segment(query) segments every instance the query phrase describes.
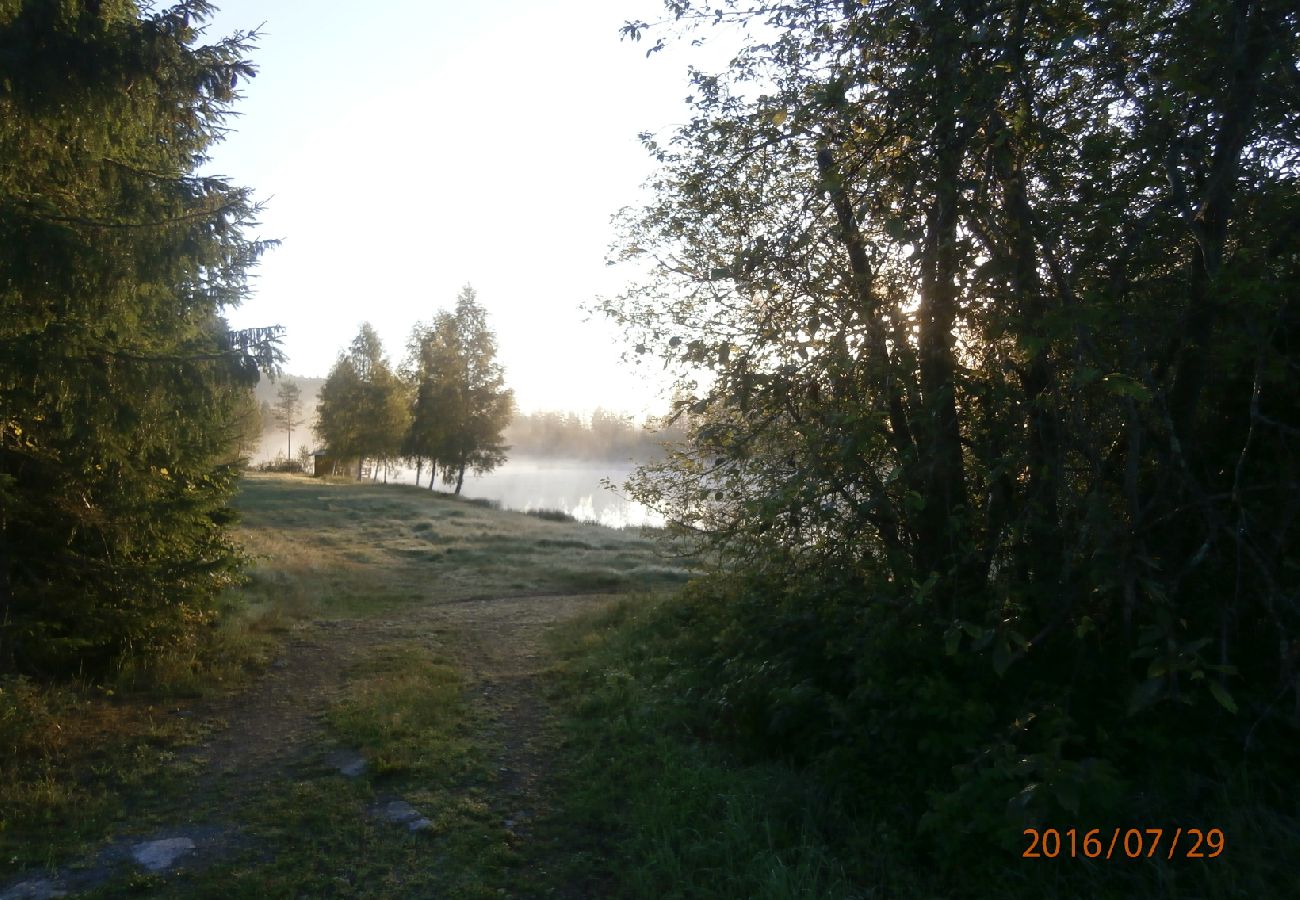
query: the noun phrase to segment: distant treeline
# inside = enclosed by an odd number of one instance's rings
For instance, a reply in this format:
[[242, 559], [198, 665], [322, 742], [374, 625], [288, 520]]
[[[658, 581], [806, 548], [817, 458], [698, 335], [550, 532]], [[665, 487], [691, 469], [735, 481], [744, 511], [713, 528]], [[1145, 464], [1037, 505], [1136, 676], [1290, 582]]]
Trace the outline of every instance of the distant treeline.
[[[587, 459], [648, 461], [663, 456], [663, 444], [681, 441], [685, 431], [678, 425], [665, 426], [657, 419], [637, 420], [633, 417], [598, 407], [589, 417], [573, 412], [547, 411], [528, 414], [516, 414], [504, 434], [513, 455]], [[272, 410], [280, 384], [290, 380], [301, 388], [301, 406], [307, 420], [300, 434], [295, 431], [294, 452], [296, 458], [300, 449], [309, 451], [317, 449], [311, 438], [315, 422], [320, 389], [326, 379], [295, 376], [287, 376], [276, 381], [264, 380], [256, 388], [260, 422], [260, 441], [250, 444], [248, 452], [251, 463], [268, 463], [286, 455], [286, 430], [273, 420]]]
[[544, 412], [516, 415], [506, 430], [506, 439], [514, 456], [542, 456], [608, 460], [617, 459], [649, 460], [663, 455], [663, 444], [680, 441], [685, 433], [676, 425], [665, 426], [653, 420], [638, 424], [632, 417], [597, 408], [587, 420], [572, 412]]

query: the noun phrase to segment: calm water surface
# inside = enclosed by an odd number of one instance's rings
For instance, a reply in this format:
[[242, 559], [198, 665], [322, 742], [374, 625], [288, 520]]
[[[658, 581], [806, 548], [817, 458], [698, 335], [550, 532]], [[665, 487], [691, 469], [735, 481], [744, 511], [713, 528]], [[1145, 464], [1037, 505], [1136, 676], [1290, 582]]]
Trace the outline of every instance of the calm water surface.
[[[466, 475], [461, 495], [498, 501], [503, 508], [519, 510], [550, 509], [561, 510], [579, 519], [614, 527], [664, 524], [661, 515], [623, 496], [621, 485], [636, 468], [633, 463], [527, 457], [512, 458], [501, 467], [483, 476]], [[412, 484], [415, 479], [414, 469], [403, 469], [389, 474], [389, 481]], [[612, 491], [602, 486], [602, 479], [608, 479], [618, 490]], [[437, 490], [451, 490], [451, 486], [438, 483]], [[428, 471], [422, 474], [422, 484], [428, 485]]]

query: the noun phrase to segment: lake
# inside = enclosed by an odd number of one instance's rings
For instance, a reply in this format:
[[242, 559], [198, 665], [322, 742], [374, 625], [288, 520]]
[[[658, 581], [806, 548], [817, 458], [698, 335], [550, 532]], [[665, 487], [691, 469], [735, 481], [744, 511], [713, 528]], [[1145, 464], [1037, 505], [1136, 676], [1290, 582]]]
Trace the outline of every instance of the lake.
[[[602, 486], [602, 478], [620, 487], [636, 467], [629, 462], [580, 460], [522, 456], [512, 458], [492, 472], [477, 477], [467, 472], [462, 490], [462, 496], [496, 501], [504, 508], [525, 511], [537, 509], [560, 510], [579, 519], [613, 527], [650, 525], [659, 526], [665, 524], [662, 516], [646, 507]], [[398, 469], [389, 473], [389, 481], [414, 484], [414, 469]], [[428, 472], [422, 474], [422, 484], [428, 485]], [[451, 490], [450, 486], [439, 483], [438, 490]]]

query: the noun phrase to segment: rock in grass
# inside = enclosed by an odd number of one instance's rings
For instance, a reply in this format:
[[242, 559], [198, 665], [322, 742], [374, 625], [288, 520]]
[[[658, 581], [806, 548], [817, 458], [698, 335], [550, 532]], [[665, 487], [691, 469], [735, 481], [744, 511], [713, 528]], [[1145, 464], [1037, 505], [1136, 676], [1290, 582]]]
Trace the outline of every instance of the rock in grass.
[[409, 824], [423, 817], [415, 808], [405, 801], [398, 800], [387, 803], [380, 810], [381, 817], [394, 824]]
[[131, 855], [138, 864], [150, 872], [162, 872], [172, 867], [179, 858], [195, 849], [195, 842], [187, 837], [175, 837], [139, 843], [131, 848]]
[[342, 751], [331, 754], [327, 759], [327, 763], [346, 777], [351, 778], [359, 777], [366, 771], [367, 763], [365, 759], [358, 754]]
[[407, 824], [408, 831], [413, 832], [421, 832], [432, 828], [433, 824], [428, 818], [421, 817]]

